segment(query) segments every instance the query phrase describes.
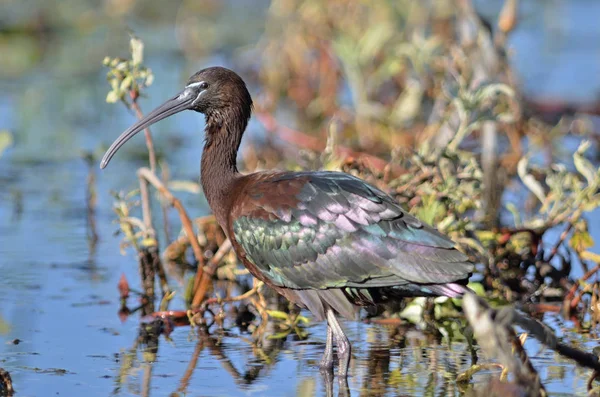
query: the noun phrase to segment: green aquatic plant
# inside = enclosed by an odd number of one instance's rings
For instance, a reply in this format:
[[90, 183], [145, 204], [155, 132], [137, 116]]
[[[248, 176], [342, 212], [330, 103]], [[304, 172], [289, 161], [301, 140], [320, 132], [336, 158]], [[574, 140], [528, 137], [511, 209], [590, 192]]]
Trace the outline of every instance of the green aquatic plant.
[[154, 80], [154, 76], [150, 68], [143, 65], [143, 55], [144, 43], [138, 38], [131, 34], [130, 45], [131, 59], [105, 57], [103, 61], [103, 65], [108, 68], [107, 79], [111, 87], [106, 97], [106, 102], [111, 103], [121, 101], [130, 106], [129, 98], [134, 101], [137, 99], [144, 89], [150, 86]]

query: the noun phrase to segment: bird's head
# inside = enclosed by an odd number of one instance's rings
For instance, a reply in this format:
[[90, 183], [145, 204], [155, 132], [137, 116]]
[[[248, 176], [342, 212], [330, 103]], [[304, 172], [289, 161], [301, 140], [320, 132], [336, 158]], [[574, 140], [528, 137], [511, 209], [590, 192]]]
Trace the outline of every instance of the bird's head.
[[210, 67], [195, 73], [190, 79], [182, 91], [153, 110], [144, 117], [121, 134], [113, 143], [107, 151], [102, 159], [100, 166], [104, 169], [122, 145], [140, 131], [165, 118], [185, 110], [193, 110], [205, 114], [207, 125], [207, 135], [219, 133], [230, 130], [222, 127], [228, 125], [240, 133], [244, 130], [250, 117], [252, 109], [252, 100], [245, 83], [234, 71], [221, 67]]

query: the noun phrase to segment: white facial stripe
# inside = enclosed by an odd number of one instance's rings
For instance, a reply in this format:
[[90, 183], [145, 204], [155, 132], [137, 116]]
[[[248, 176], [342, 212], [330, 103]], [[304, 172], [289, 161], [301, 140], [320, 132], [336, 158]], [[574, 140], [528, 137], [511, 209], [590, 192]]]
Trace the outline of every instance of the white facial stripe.
[[[199, 81], [201, 82], [197, 82], [191, 83], [186, 86], [186, 90], [182, 93], [180, 97], [183, 96], [187, 96], [191, 94], [192, 93], [189, 89], [197, 87], [204, 83], [204, 81]], [[204, 90], [201, 90], [198, 94], [196, 98], [192, 103], [192, 105], [195, 105], [199, 100], [201, 96], [204, 92]]]
[[200, 98], [205, 91], [203, 90], [199, 92], [196, 98], [192, 103], [193, 105], [197, 105], [196, 104], [200, 99]]
[[189, 88], [196, 87], [204, 83], [204, 81], [200, 81], [202, 82], [197, 82], [191, 83], [186, 86], [186, 88]]

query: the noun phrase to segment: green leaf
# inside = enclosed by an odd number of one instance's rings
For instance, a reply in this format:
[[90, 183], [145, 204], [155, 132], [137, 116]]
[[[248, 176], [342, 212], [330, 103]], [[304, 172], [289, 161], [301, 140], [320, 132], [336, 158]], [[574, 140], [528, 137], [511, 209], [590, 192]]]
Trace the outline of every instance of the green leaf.
[[452, 213], [448, 215], [442, 220], [437, 224], [437, 229], [441, 232], [442, 232], [446, 231], [449, 226], [456, 221], [456, 216]]
[[580, 231], [576, 231], [572, 236], [569, 242], [569, 244], [576, 252], [580, 253], [594, 246], [594, 241], [593, 239], [587, 230], [582, 230]]
[[0, 157], [1, 157], [4, 151], [9, 147], [13, 145], [13, 137], [11, 133], [9, 131], [5, 130], [0, 130]]
[[112, 90], [114, 91], [118, 91], [119, 87], [119, 79], [117, 78], [111, 78], [110, 81], [110, 85]]
[[405, 319], [414, 324], [418, 324], [422, 322], [423, 318], [424, 309], [426, 302], [426, 298], [419, 297], [412, 300], [404, 309], [400, 314], [400, 317]]
[[518, 163], [517, 171], [520, 178], [528, 189], [537, 197], [539, 201], [543, 203], [546, 198], [542, 185], [537, 181], [533, 175], [529, 174], [527, 169], [529, 160], [528, 156], [524, 156]]
[[470, 289], [477, 295], [481, 297], [486, 297], [484, 288], [482, 284], [477, 282], [469, 282], [467, 286]]
[[271, 318], [276, 319], [283, 320], [287, 320], [289, 319], [289, 315], [286, 313], [281, 311], [273, 310], [267, 310], [267, 313]]
[[116, 91], [111, 91], [107, 94], [106, 101], [108, 103], [115, 103], [120, 99], [119, 96]]
[[591, 261], [597, 264], [600, 264], [600, 254], [595, 253], [588, 251], [584, 251], [580, 253], [580, 256], [582, 260]]
[[419, 219], [428, 224], [435, 224], [437, 219], [443, 216], [446, 212], [446, 206], [439, 200], [433, 195], [429, 195], [422, 198], [422, 207], [418, 208], [416, 215]]
[[380, 25], [375, 25], [370, 28], [364, 33], [359, 41], [357, 46], [359, 62], [362, 64], [366, 64], [373, 61], [372, 60], [381, 50], [383, 46], [395, 32], [389, 24], [378, 24]]
[[183, 295], [183, 298], [186, 303], [191, 303], [193, 298], [194, 288], [194, 277], [190, 277], [187, 281]]
[[597, 174], [598, 170], [584, 157], [584, 153], [587, 151], [590, 146], [590, 142], [586, 140], [583, 140], [577, 150], [573, 156], [575, 166], [578, 172], [583, 175], [589, 185], [594, 185], [597, 178]]
[[306, 317], [301, 315], [297, 315], [296, 320], [295, 318], [295, 323], [297, 324], [301, 323], [305, 324], [309, 324], [310, 322], [310, 320]]
[[152, 84], [154, 80], [154, 76], [150, 68], [146, 69], [147, 73], [147, 75], [144, 82], [144, 85], [148, 87], [148, 86], [152, 85]]
[[128, 74], [121, 82], [119, 89], [121, 91], [127, 91], [132, 88], [133, 79], [131, 74]]
[[143, 55], [144, 45], [142, 41], [138, 38], [132, 35], [130, 41], [130, 46], [132, 57], [132, 62], [134, 66], [136, 66], [140, 65], [143, 61]]
[[514, 97], [514, 93], [513, 89], [509, 86], [505, 84], [499, 83], [492, 83], [488, 84], [484, 84], [479, 87], [476, 92], [475, 95], [478, 102], [487, 100], [492, 99], [502, 93], [511, 98]]

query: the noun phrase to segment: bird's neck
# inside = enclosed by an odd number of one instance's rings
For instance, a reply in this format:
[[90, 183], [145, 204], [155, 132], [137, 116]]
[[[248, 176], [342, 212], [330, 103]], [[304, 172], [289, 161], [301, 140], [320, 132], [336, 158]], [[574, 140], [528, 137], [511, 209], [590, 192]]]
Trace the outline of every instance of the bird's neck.
[[231, 193], [239, 173], [236, 164], [237, 153], [247, 121], [240, 121], [228, 114], [219, 113], [206, 115], [206, 139], [201, 162], [201, 184], [209, 205], [216, 217], [219, 224], [225, 229], [230, 203], [233, 198]]

